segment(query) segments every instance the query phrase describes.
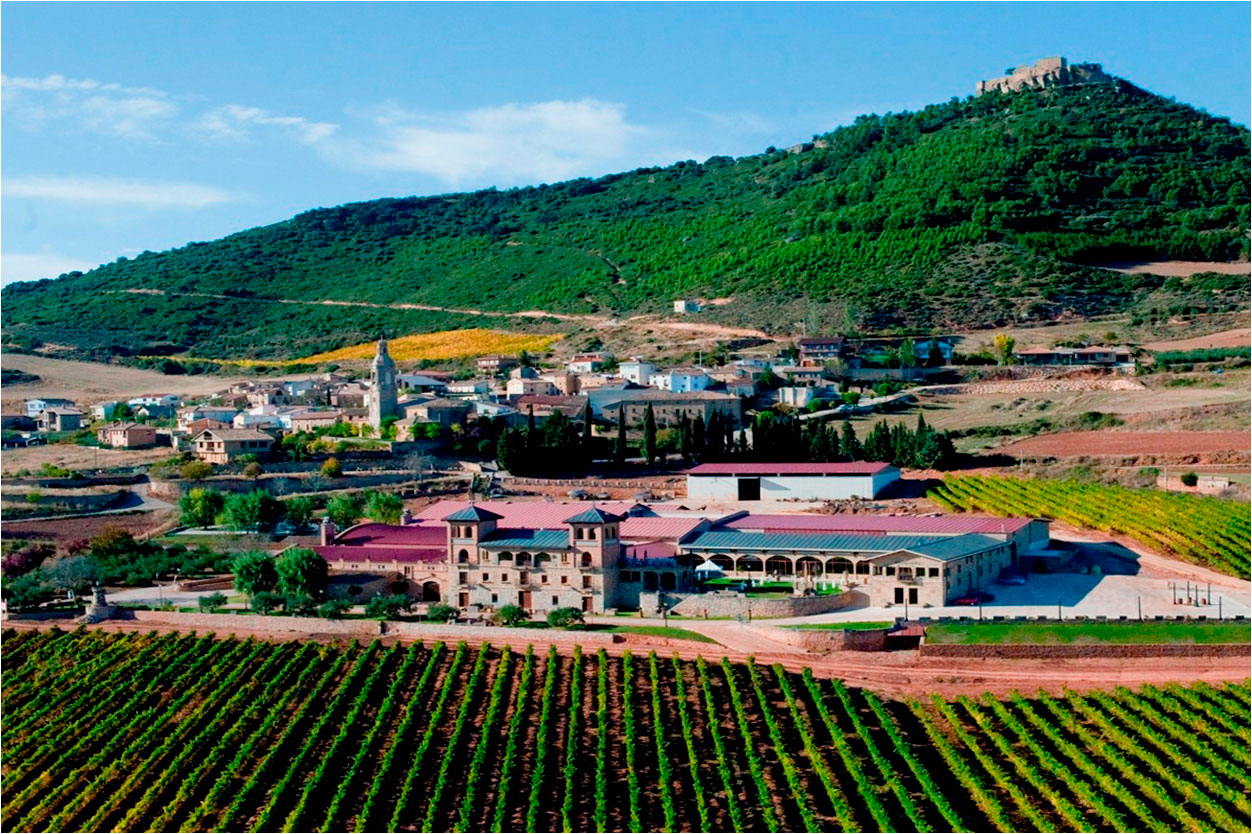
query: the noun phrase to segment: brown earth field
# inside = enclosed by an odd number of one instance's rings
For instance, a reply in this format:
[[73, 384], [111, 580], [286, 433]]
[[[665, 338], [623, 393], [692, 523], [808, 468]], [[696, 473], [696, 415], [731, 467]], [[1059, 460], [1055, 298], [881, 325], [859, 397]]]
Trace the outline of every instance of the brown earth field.
[[136, 536], [150, 535], [153, 531], [165, 525], [168, 519], [167, 514], [147, 512], [85, 516], [70, 518], [23, 521], [18, 520], [6, 522], [0, 530], [0, 536], [6, 539], [53, 541], [63, 544], [90, 538], [109, 528], [121, 528]]
[[1238, 452], [1247, 453], [1252, 446], [1252, 433], [1235, 431], [1214, 432], [1087, 431], [1083, 432], [1065, 432], [1026, 438], [1003, 447], [1002, 451], [1008, 454], [1023, 457], [1115, 456], [1159, 455], [1207, 455], [1219, 452]]
[[[853, 686], [864, 687], [891, 697], [916, 697], [934, 693], [947, 697], [988, 693], [1005, 696], [1015, 691], [1060, 694], [1066, 689], [1077, 691], [1201, 681], [1212, 683], [1243, 680], [1248, 676], [1249, 656], [1228, 657], [1146, 658], [1020, 659], [984, 658], [977, 659], [923, 658], [915, 651], [898, 652], [839, 652], [823, 655], [783, 652], [752, 655], [756, 663], [765, 666], [780, 664], [791, 672], [809, 668], [819, 677], [838, 678]], [[659, 640], [654, 647], [635, 635], [629, 644], [618, 644], [607, 651], [614, 656], [629, 651], [638, 656], [654, 649], [659, 656], [694, 660], [698, 655], [717, 660], [724, 656], [735, 662], [747, 661], [748, 655], [711, 645], [693, 643], [691, 648], [675, 649], [675, 641]], [[317, 634], [315, 621], [310, 623], [310, 633], [248, 631], [245, 616], [239, 628], [231, 630], [235, 638], [264, 640], [313, 640], [330, 643], [346, 639], [341, 635]], [[158, 632], [195, 631], [162, 624], [110, 621], [90, 627], [112, 632]], [[62, 622], [6, 619], [4, 626], [23, 630], [67, 627]], [[541, 636], [529, 639], [521, 633], [507, 645], [522, 651], [529, 644], [546, 648]], [[557, 645], [560, 653], [572, 653], [572, 646]], [[385, 645], [397, 641], [394, 636], [380, 638]]]
[[1226, 330], [1206, 335], [1166, 341], [1151, 342], [1143, 345], [1145, 349], [1155, 352], [1176, 350], [1180, 351], [1213, 348], [1252, 346], [1252, 331], [1248, 327]]
[[5, 412], [16, 410], [20, 401], [38, 397], [62, 397], [74, 400], [80, 408], [110, 399], [125, 399], [141, 395], [171, 393], [187, 396], [205, 396], [225, 389], [234, 382], [248, 377], [208, 375], [166, 375], [153, 371], [119, 365], [77, 361], [19, 354], [3, 354], [3, 368], [39, 375], [40, 381], [5, 386], [1, 397]]

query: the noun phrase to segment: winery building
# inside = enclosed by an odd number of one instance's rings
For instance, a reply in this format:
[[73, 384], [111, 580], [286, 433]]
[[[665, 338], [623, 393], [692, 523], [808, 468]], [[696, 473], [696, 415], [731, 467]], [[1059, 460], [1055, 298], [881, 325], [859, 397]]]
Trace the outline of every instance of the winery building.
[[755, 514], [742, 511], [718, 516], [684, 504], [641, 505], [624, 502], [467, 502], [442, 501], [406, 518], [401, 525], [361, 524], [337, 533], [328, 524], [317, 551], [334, 571], [366, 571], [408, 581], [411, 594], [427, 602], [442, 600], [474, 613], [514, 604], [539, 615], [564, 606], [599, 614], [610, 608], [635, 609], [648, 594], [662, 592], [673, 601], [701, 591], [699, 577], [717, 576], [754, 581], [790, 582], [798, 595], [814, 592], [819, 584], [855, 591], [861, 605], [910, 604], [939, 606], [956, 597], [993, 583], [1005, 569], [1023, 564], [1048, 544], [1048, 522], [1034, 519]]

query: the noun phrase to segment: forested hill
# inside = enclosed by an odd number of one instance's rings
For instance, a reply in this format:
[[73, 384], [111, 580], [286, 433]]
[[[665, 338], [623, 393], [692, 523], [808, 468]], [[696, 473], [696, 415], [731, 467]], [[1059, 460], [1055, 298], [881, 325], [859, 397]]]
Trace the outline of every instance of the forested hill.
[[[736, 296], [739, 320], [769, 327], [771, 305], [800, 297], [839, 304], [859, 328], [951, 328], [1132, 309], [1164, 300], [1211, 307], [1247, 303], [1244, 278], [1208, 279], [1201, 285], [1076, 266], [1118, 260], [1247, 260], [1249, 129], [1123, 83], [992, 94], [884, 116], [868, 116], [796, 148], [736, 159], [725, 157], [515, 190], [378, 200], [304, 212], [288, 221], [37, 283], [11, 285], [2, 292], [5, 335], [35, 337], [87, 348], [168, 340], [204, 355], [292, 355], [360, 340], [381, 331], [411, 331], [464, 322], [437, 314], [272, 304], [210, 301], [177, 293], [217, 293], [264, 298], [406, 302], [499, 311], [530, 310], [613, 313], [663, 310], [678, 296]], [[167, 294], [109, 294], [121, 289], [164, 290]]]

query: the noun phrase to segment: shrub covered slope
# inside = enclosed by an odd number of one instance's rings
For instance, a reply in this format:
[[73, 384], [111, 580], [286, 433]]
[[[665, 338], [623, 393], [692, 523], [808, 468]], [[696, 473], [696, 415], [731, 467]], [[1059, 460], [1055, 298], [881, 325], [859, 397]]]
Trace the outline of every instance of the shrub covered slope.
[[[1211, 275], [1195, 280], [1118, 273], [1075, 265], [1137, 259], [1233, 260], [1247, 258], [1249, 131], [1241, 126], [1123, 83], [988, 95], [885, 116], [870, 115], [794, 149], [735, 159], [724, 157], [529, 188], [372, 201], [310, 211], [284, 222], [40, 282], [8, 286], [2, 294], [6, 334], [62, 341], [81, 347], [168, 341], [206, 355], [285, 356], [348, 345], [385, 330], [395, 334], [464, 325], [462, 317], [410, 310], [334, 308], [254, 303], [251, 298], [429, 304], [491, 311], [542, 310], [609, 314], [660, 309], [678, 295], [735, 295], [768, 326], [771, 305], [800, 297], [839, 303], [861, 328], [952, 328], [1071, 313], [1086, 315], [1160, 304], [1220, 309], [1247, 303], [1244, 277]], [[245, 300], [212, 302], [180, 292], [240, 295]], [[101, 290], [158, 289], [170, 294], [114, 295]]]

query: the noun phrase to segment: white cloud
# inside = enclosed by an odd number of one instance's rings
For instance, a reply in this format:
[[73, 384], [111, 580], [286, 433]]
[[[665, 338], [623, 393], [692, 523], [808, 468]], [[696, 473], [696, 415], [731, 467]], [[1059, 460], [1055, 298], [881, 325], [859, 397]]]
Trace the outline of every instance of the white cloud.
[[90, 177], [6, 177], [1, 185], [4, 197], [20, 197], [63, 202], [100, 205], [133, 206], [148, 209], [188, 208], [194, 209], [240, 200], [239, 196], [216, 187], [184, 182], [158, 182]]
[[25, 253], [5, 252], [0, 255], [0, 286], [19, 281], [31, 281], [57, 277], [62, 274], [76, 270], [85, 271], [99, 265], [75, 258], [47, 250], [36, 253]]
[[194, 128], [217, 138], [230, 139], [242, 139], [247, 137], [252, 126], [277, 128], [291, 131], [304, 144], [314, 144], [332, 135], [338, 128], [337, 124], [312, 121], [300, 116], [278, 116], [260, 108], [232, 104], [215, 108], [200, 116], [194, 123]]
[[512, 184], [523, 182], [549, 181], [605, 172], [626, 160], [647, 154], [639, 143], [657, 138], [654, 130], [628, 122], [624, 105], [589, 98], [576, 101], [553, 101], [529, 104], [514, 103], [451, 114], [424, 114], [407, 111], [393, 105], [376, 110], [371, 117], [377, 135], [364, 139], [325, 143], [325, 150], [334, 158], [360, 167], [432, 175], [455, 187], [466, 182]]
[[179, 114], [179, 106], [168, 94], [151, 88], [131, 87], [89, 79], [73, 79], [58, 75], [35, 78], [0, 75], [4, 114], [22, 126], [38, 128], [50, 123], [66, 125], [72, 130], [80, 130], [129, 138], [153, 139], [156, 131], [169, 124]]

